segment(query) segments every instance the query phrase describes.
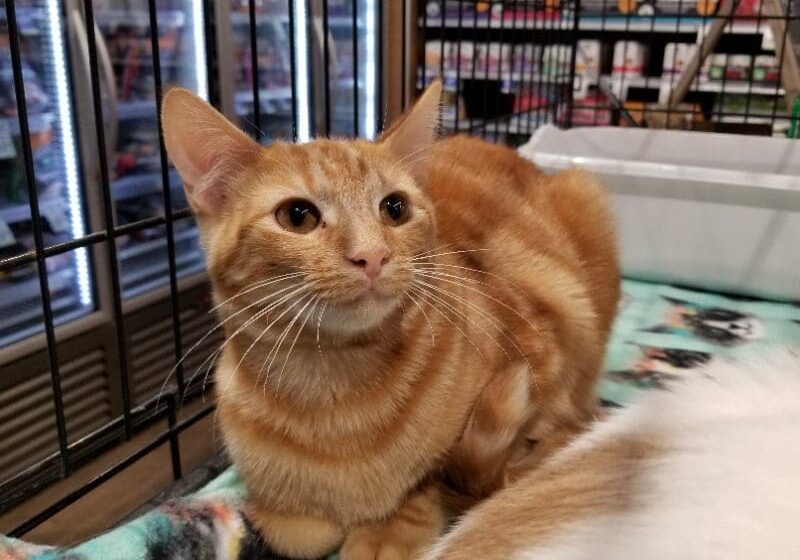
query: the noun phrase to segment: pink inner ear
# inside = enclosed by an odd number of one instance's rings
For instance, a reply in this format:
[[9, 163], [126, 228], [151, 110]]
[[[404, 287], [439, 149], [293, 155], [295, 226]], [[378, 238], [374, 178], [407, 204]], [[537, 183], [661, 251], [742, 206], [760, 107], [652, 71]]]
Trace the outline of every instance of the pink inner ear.
[[211, 106], [187, 90], [176, 89], [169, 92], [164, 100], [163, 119], [164, 136], [168, 153], [180, 175], [190, 204], [197, 212], [216, 213], [221, 209], [227, 197], [225, 192], [237, 170], [246, 166], [260, 149], [258, 145], [233, 125]]
[[411, 110], [406, 113], [394, 126], [390, 128], [381, 140], [397, 159], [401, 160], [413, 174], [418, 175], [425, 167], [426, 153], [437, 138], [440, 118], [440, 103], [442, 88], [440, 82], [436, 81], [426, 90]]

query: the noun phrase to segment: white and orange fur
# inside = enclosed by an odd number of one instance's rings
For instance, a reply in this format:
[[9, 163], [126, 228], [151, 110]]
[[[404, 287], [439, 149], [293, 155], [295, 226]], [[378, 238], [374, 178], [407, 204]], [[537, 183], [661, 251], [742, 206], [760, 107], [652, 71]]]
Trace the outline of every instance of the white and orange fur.
[[[320, 139], [306, 144], [258, 146], [203, 101], [184, 90], [173, 90], [164, 98], [163, 127], [168, 152], [181, 175], [188, 199], [198, 219], [219, 314], [228, 337], [216, 369], [219, 420], [226, 445], [247, 486], [250, 517], [274, 550], [293, 557], [319, 557], [341, 545], [342, 560], [402, 559], [415, 556], [444, 530], [448, 508], [462, 508], [492, 493], [509, 479], [508, 465], [535, 445], [525, 463], [531, 465], [555, 450], [594, 418], [594, 391], [618, 297], [619, 280], [613, 230], [604, 191], [588, 174], [571, 170], [548, 178], [510, 149], [463, 136], [436, 141], [441, 85], [435, 82], [406, 115], [377, 141]], [[401, 218], [386, 217], [383, 204], [394, 192], [406, 202]], [[288, 225], [287, 211], [299, 221]]]
[[603, 421], [533, 471], [472, 510], [424, 558], [428, 560], [619, 560], [740, 560], [760, 558], [789, 559], [800, 558], [800, 353], [786, 349], [755, 355], [736, 364], [719, 360], [692, 378], [674, 384], [669, 391], [651, 391], [637, 403]]

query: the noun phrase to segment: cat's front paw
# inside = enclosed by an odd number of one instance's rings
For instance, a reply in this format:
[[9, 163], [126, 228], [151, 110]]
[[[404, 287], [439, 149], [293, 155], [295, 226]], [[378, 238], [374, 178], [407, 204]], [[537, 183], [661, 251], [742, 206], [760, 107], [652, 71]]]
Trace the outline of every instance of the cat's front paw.
[[340, 560], [406, 560], [412, 558], [408, 543], [405, 543], [399, 535], [393, 536], [384, 528], [361, 528], [351, 532], [346, 539], [339, 554]]
[[340, 552], [340, 560], [409, 560], [417, 558], [443, 532], [445, 521], [441, 501], [441, 495], [438, 487], [429, 486], [411, 494], [406, 501], [394, 515], [381, 523], [354, 528], [348, 534]]

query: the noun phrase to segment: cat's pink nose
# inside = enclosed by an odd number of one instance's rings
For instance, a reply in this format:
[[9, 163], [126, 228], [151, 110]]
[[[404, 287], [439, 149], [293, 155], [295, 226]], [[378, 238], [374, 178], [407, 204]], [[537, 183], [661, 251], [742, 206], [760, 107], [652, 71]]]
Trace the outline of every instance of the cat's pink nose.
[[348, 258], [354, 265], [363, 269], [364, 273], [370, 280], [374, 280], [380, 273], [383, 266], [389, 262], [391, 254], [389, 248], [383, 245], [372, 245], [357, 249]]

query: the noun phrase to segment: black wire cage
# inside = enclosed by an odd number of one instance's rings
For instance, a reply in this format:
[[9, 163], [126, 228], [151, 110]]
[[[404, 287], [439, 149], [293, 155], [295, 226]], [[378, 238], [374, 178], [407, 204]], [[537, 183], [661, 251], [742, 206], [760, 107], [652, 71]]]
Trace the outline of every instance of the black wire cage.
[[163, 91], [175, 84], [193, 88], [263, 144], [277, 139], [307, 141], [318, 135], [375, 137], [437, 75], [445, 84], [442, 131], [474, 135], [517, 146], [542, 126], [627, 126], [797, 136], [797, 12], [793, 0], [419, 0], [142, 0], [138, 1], [4, 0], [0, 32], [2, 95], [0, 125], [0, 516], [145, 429], [157, 426], [157, 434], [105, 470], [52, 499], [49, 505], [0, 531], [20, 537], [155, 451], [168, 447], [173, 479], [182, 477], [181, 434], [214, 411], [214, 405], [198, 399], [222, 337], [208, 312], [211, 306], [196, 229], [159, 134]]

